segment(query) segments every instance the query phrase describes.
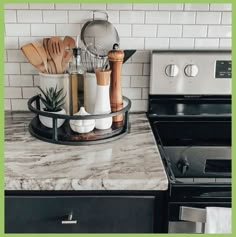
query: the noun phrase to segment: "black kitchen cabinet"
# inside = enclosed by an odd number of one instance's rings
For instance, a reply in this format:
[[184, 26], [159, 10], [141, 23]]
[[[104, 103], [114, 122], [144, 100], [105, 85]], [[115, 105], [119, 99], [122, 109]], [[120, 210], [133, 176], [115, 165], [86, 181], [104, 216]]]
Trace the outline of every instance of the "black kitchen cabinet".
[[112, 195], [77, 195], [69, 196], [57, 195], [7, 195], [5, 198], [5, 233], [146, 233], [165, 232], [163, 201], [162, 195]]

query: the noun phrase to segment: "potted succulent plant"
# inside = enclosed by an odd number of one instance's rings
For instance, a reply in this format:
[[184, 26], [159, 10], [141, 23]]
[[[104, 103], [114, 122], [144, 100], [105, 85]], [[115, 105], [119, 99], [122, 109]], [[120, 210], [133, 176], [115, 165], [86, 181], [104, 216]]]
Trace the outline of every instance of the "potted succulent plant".
[[[57, 85], [55, 88], [51, 87], [46, 89], [46, 91], [44, 91], [40, 86], [39, 88], [43, 95], [43, 96], [40, 97], [42, 104], [43, 102], [44, 107], [42, 108], [45, 112], [57, 114], [66, 114], [66, 112], [64, 108], [63, 109], [64, 101], [66, 95], [63, 95], [63, 89], [62, 87], [59, 91], [57, 88]], [[43, 116], [40, 115], [39, 118], [40, 122], [45, 126], [49, 128], [52, 128], [53, 126], [53, 119], [49, 117]], [[61, 127], [63, 124], [65, 120], [66, 119], [57, 119], [57, 128]]]

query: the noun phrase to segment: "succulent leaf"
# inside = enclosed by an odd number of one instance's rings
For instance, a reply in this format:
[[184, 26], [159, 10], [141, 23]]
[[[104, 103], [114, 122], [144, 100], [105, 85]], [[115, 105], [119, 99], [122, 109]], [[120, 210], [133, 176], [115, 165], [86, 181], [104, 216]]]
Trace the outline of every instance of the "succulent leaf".
[[45, 92], [42, 88], [39, 87], [40, 91], [42, 92], [43, 96], [40, 97], [41, 100], [45, 107], [46, 107], [45, 110], [50, 112], [54, 112], [59, 111], [61, 110], [64, 104], [64, 100], [66, 95], [63, 95], [63, 88], [62, 88], [59, 90], [57, 90], [57, 86], [54, 89], [53, 87], [47, 88], [46, 88]]

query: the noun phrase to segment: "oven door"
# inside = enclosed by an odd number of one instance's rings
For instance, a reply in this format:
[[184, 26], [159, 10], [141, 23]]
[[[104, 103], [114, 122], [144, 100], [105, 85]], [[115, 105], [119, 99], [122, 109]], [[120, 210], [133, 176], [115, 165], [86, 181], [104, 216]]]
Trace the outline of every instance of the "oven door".
[[169, 215], [168, 232], [171, 233], [204, 233], [205, 224], [206, 220], [206, 210], [205, 208], [209, 206], [220, 207], [231, 207], [231, 202], [204, 202], [188, 203], [185, 202], [181, 203], [169, 203]]

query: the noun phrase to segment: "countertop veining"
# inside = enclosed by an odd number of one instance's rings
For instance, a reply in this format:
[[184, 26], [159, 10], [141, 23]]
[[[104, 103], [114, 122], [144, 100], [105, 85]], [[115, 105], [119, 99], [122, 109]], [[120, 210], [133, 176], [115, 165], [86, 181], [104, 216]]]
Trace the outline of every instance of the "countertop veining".
[[27, 112], [5, 112], [5, 190], [166, 190], [168, 187], [168, 180], [149, 124], [145, 114], [130, 114], [131, 131], [122, 138], [112, 142], [103, 144], [86, 146], [71, 146], [51, 144], [39, 140], [31, 136], [28, 130], [28, 124], [33, 115]]

